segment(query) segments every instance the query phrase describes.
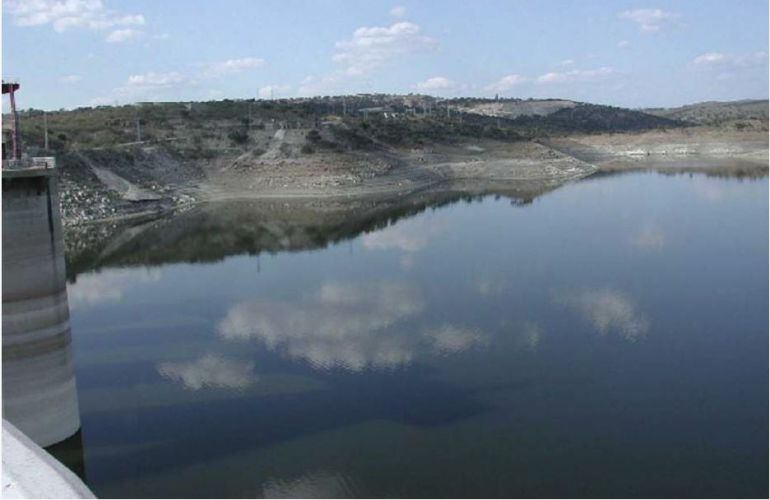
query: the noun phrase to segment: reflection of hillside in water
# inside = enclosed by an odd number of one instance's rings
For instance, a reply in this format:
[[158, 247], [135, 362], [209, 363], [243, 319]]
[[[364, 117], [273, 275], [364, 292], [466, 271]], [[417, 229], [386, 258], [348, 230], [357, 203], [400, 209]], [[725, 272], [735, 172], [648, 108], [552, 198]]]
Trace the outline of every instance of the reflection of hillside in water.
[[78, 274], [108, 266], [157, 265], [180, 262], [215, 262], [231, 255], [270, 253], [316, 249], [386, 227], [401, 219], [411, 217], [429, 209], [434, 209], [461, 201], [471, 202], [489, 194], [510, 198], [513, 205], [526, 205], [539, 195], [551, 190], [556, 186], [521, 185], [504, 190], [455, 190], [427, 191], [403, 197], [352, 199], [303, 199], [243, 200], [203, 204], [182, 213], [139, 223], [108, 226], [88, 226], [68, 229], [66, 236], [68, 278], [72, 281]]

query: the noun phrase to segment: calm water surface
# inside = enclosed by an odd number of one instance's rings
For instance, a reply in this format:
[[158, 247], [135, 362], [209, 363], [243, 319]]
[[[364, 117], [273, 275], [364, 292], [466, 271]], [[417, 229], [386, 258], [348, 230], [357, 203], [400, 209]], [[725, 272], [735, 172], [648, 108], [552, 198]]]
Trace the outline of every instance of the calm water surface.
[[[522, 206], [492, 196], [434, 207], [385, 227], [304, 251], [232, 255], [216, 262], [109, 267], [79, 274], [69, 288], [82, 429], [76, 454], [87, 482], [98, 496], [139, 497], [488, 496], [768, 496], [768, 182], [651, 174], [632, 174], [590, 179], [561, 188]], [[179, 248], [187, 257], [198, 248]]]

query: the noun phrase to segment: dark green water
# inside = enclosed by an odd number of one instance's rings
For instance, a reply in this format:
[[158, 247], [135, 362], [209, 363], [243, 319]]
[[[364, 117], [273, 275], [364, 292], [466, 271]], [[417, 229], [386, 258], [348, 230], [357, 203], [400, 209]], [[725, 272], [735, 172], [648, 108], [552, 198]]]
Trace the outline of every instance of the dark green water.
[[82, 430], [72, 456], [96, 495], [124, 497], [496, 497], [735, 497], [768, 496], [768, 179], [757, 181], [649, 174], [591, 178], [548, 193], [523, 206], [495, 197], [449, 203], [403, 215], [387, 228], [384, 220], [359, 226], [319, 225], [300, 230], [259, 215], [259, 238], [198, 223], [141, 238], [118, 260], [101, 259], [96, 271], [81, 272], [69, 287]]

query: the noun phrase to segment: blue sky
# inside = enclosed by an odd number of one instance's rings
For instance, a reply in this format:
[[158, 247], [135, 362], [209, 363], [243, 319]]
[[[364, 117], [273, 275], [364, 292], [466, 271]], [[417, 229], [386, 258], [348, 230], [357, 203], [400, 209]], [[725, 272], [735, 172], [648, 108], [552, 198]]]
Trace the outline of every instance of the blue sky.
[[500, 0], [463, 1], [241, 0], [3, 0], [3, 75], [21, 80], [20, 107], [51, 109], [152, 100], [201, 100], [258, 97], [291, 97], [365, 92], [424, 93], [440, 96], [560, 97], [628, 107], [680, 105], [700, 101], [768, 97], [768, 4], [766, 0], [713, 1], [614, 1]]

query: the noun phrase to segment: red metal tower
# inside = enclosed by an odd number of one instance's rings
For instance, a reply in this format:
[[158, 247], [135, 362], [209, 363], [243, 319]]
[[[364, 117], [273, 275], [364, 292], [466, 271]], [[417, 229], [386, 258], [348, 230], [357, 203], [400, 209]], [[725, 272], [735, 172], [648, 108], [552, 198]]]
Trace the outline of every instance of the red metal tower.
[[10, 94], [10, 102], [13, 119], [12, 150], [12, 159], [21, 159], [21, 143], [19, 121], [18, 115], [15, 102], [15, 93], [20, 87], [20, 83], [13, 81], [2, 81], [2, 94]]

